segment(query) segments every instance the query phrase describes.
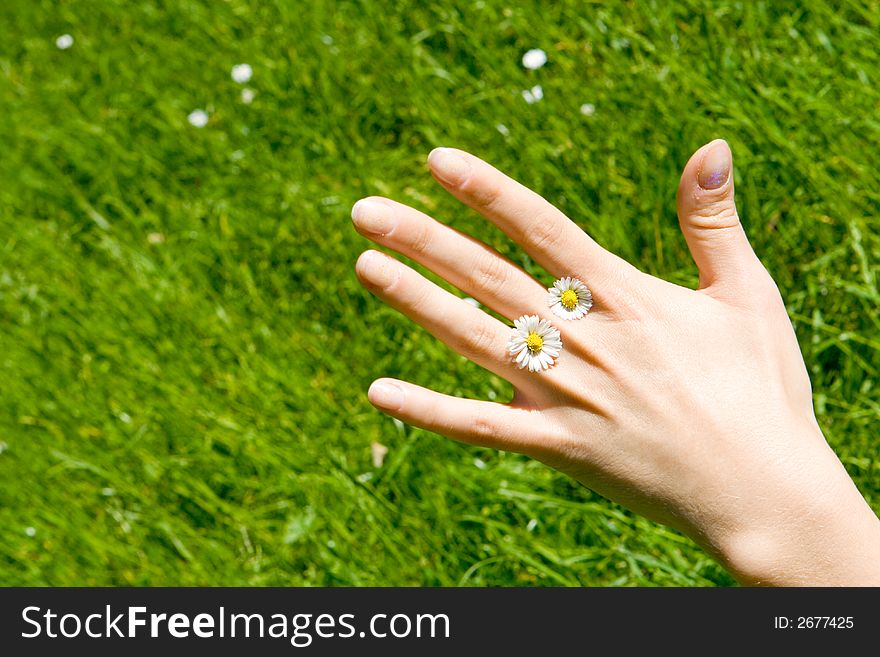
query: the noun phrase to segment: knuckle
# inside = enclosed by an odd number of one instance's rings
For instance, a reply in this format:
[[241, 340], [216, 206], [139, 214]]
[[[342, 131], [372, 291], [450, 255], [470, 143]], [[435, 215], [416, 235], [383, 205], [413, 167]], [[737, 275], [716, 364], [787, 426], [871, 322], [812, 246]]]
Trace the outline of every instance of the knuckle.
[[429, 251], [432, 240], [432, 235], [433, 231], [431, 226], [426, 222], [417, 222], [414, 233], [410, 242], [410, 247], [413, 253], [417, 255], [424, 255]]
[[699, 205], [690, 213], [689, 222], [697, 228], [714, 229], [735, 227], [740, 223], [737, 210], [734, 204], [726, 201]]
[[541, 212], [535, 218], [528, 228], [526, 235], [527, 242], [534, 248], [541, 251], [552, 250], [560, 246], [561, 236], [562, 231], [560, 229], [558, 223], [553, 216], [545, 212]]
[[488, 322], [480, 320], [471, 323], [463, 339], [465, 349], [468, 353], [477, 355], [489, 353], [497, 351], [494, 345], [497, 337], [496, 333]]
[[440, 433], [447, 435], [451, 433], [448, 420], [442, 410], [440, 404], [431, 401], [422, 412], [422, 421], [426, 427], [433, 427]]
[[496, 181], [481, 181], [476, 184], [469, 184], [463, 190], [470, 197], [474, 204], [484, 209], [489, 209], [495, 206], [503, 193], [503, 189], [500, 183]]
[[475, 288], [485, 290], [490, 293], [496, 293], [504, 288], [509, 281], [509, 275], [505, 261], [499, 255], [487, 254], [477, 258], [472, 274], [472, 282]]
[[415, 309], [430, 307], [431, 302], [434, 292], [430, 284], [423, 284], [417, 285], [410, 283], [408, 292], [405, 296], [407, 297], [407, 304], [410, 308]]
[[473, 415], [470, 421], [469, 433], [475, 441], [481, 443], [496, 442], [500, 433], [499, 428], [495, 420], [479, 413]]
[[420, 277], [411, 270], [401, 268], [398, 278], [384, 289], [385, 295], [404, 307], [410, 309], [417, 309], [427, 307], [431, 299], [432, 293], [430, 285], [426, 285], [424, 280], [420, 280]]

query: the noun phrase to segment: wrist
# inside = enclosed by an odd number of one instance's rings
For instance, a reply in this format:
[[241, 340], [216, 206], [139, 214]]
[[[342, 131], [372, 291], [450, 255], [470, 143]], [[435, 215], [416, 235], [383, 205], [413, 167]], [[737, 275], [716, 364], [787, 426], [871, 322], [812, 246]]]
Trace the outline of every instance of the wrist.
[[764, 508], [750, 521], [714, 541], [714, 550], [725, 567], [744, 585], [788, 586], [880, 586], [880, 521], [861, 495], [837, 458], [823, 440], [824, 454], [812, 463], [820, 466], [808, 480], [812, 484], [797, 490], [787, 491], [772, 499], [765, 499]]

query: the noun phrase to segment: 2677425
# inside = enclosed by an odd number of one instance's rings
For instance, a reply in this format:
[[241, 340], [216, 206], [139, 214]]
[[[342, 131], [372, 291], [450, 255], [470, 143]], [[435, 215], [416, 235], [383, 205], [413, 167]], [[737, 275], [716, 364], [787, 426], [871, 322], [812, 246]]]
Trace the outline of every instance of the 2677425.
[[800, 616], [796, 617], [776, 616], [774, 619], [774, 629], [851, 629], [854, 625], [854, 621], [852, 616]]

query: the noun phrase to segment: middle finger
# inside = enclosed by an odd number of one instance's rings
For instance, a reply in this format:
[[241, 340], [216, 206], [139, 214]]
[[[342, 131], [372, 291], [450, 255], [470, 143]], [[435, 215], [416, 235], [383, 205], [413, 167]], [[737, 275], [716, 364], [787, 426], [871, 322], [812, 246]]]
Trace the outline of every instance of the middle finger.
[[375, 242], [389, 247], [429, 268], [458, 288], [509, 319], [546, 310], [548, 291], [532, 276], [490, 247], [405, 205], [378, 196], [359, 200], [352, 209], [352, 216], [355, 226], [361, 234]]

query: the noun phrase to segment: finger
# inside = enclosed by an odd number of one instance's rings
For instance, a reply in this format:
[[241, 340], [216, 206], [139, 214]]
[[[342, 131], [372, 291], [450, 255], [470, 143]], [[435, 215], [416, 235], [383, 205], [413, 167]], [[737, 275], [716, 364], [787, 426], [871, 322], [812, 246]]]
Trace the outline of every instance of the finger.
[[749, 282], [752, 275], [763, 270], [749, 243], [741, 224], [735, 204], [731, 150], [723, 139], [717, 139], [699, 149], [690, 159], [683, 172], [677, 195], [678, 214], [681, 227], [700, 274], [700, 289], [711, 288], [721, 294], [733, 295]]
[[424, 327], [436, 337], [464, 356], [495, 373], [510, 380], [523, 377], [511, 363], [506, 348], [511, 330], [498, 320], [439, 287], [410, 268], [388, 256], [376, 251], [367, 251], [359, 257], [356, 267], [358, 277], [365, 286], [378, 297]]
[[352, 217], [357, 230], [365, 236], [421, 263], [460, 289], [501, 314], [512, 319], [527, 313], [547, 309], [547, 290], [530, 275], [490, 247], [405, 205], [381, 198], [372, 197], [358, 201], [352, 209]]
[[531, 453], [540, 447], [538, 439], [527, 429], [536, 425], [536, 411], [515, 408], [499, 403], [453, 397], [405, 382], [387, 378], [374, 381], [368, 392], [369, 401], [383, 411], [407, 423], [463, 442], [492, 448]]
[[554, 276], [576, 276], [598, 291], [600, 296], [612, 293], [626, 273], [634, 270], [631, 265], [602, 248], [572, 221], [542, 197], [471, 154], [452, 148], [437, 148], [430, 153], [428, 161], [435, 178], [449, 191], [460, 200], [487, 217], [519, 244], [541, 265]]

